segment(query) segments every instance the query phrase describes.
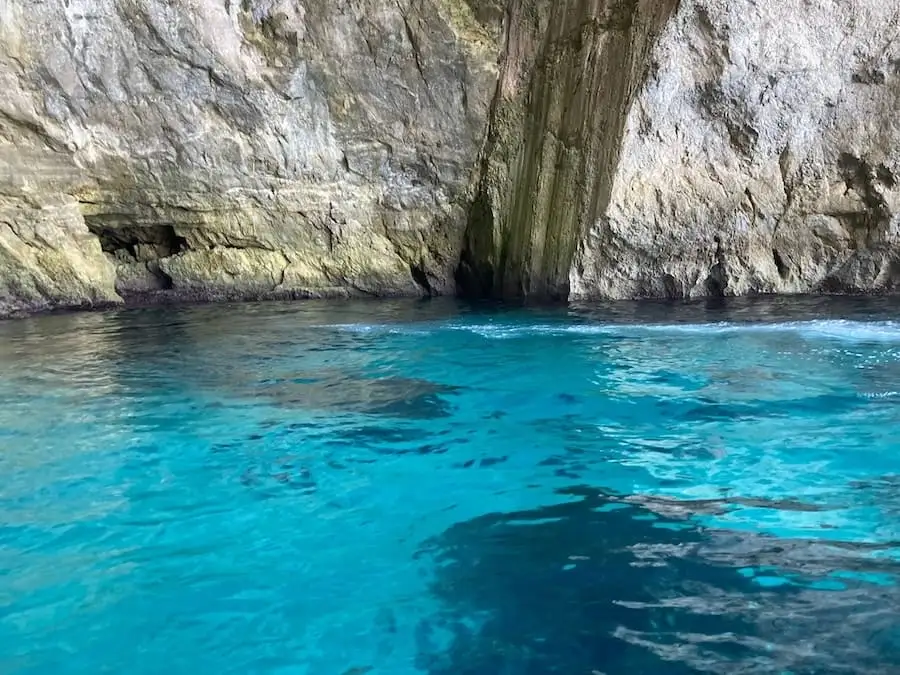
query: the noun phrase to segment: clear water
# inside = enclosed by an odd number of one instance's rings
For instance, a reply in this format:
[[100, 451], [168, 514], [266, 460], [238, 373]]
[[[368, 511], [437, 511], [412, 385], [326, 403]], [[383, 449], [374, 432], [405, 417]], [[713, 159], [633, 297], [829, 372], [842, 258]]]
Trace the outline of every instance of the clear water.
[[786, 301], [724, 307], [640, 305], [544, 310], [467, 309], [450, 303], [306, 303], [159, 309], [45, 317], [0, 324], [0, 673], [371, 675], [510, 675], [620, 673], [897, 673], [900, 666], [900, 308], [892, 301]]

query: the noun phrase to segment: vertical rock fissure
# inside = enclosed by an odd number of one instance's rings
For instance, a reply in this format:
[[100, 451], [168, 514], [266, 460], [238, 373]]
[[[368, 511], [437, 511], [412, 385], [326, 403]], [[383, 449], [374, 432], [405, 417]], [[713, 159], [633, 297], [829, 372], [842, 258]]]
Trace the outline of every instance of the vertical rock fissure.
[[588, 225], [596, 220], [608, 205], [628, 111], [648, 71], [651, 49], [659, 33], [678, 5], [678, 0], [511, 0], [507, 11], [507, 41], [475, 195], [469, 215], [465, 240], [457, 275], [457, 289], [462, 296], [565, 300], [568, 296], [569, 269], [579, 240]]

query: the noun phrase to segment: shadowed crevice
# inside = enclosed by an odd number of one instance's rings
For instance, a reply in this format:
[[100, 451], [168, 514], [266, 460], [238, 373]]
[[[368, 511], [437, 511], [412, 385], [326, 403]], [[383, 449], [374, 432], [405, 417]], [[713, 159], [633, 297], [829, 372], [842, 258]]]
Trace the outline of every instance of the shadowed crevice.
[[117, 270], [116, 288], [119, 293], [126, 296], [139, 292], [169, 290], [173, 288], [173, 279], [160, 267], [160, 261], [189, 249], [186, 239], [176, 233], [174, 226], [170, 225], [137, 226], [125, 227], [105, 224], [101, 217], [85, 217], [88, 230], [98, 237], [103, 251], [116, 264]]

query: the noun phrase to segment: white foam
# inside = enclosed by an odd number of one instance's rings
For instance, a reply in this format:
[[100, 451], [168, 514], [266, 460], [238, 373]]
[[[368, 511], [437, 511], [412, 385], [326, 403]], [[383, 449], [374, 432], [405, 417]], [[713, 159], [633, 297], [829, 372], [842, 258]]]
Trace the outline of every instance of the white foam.
[[493, 323], [471, 324], [462, 323], [420, 324], [364, 324], [360, 323], [323, 325], [319, 327], [358, 333], [416, 334], [425, 335], [443, 331], [459, 331], [472, 333], [488, 339], [508, 339], [539, 335], [577, 335], [626, 336], [646, 334], [688, 334], [707, 335], [753, 333], [793, 333], [804, 337], [853, 342], [900, 342], [900, 321], [811, 320], [779, 323], [734, 323], [730, 322], [683, 324], [515, 324]]
[[900, 341], [900, 322], [893, 321], [865, 322], [844, 320], [808, 321], [805, 327], [800, 323], [801, 328], [813, 335], [830, 338], [854, 341]]
[[900, 391], [885, 391], [887, 392], [865, 393], [861, 394], [864, 398], [875, 399], [891, 399], [900, 397]]
[[362, 334], [373, 333], [411, 335], [429, 335], [433, 333], [435, 329], [439, 329], [439, 326], [428, 328], [426, 324], [374, 324], [349, 323], [345, 324], [321, 324], [312, 326], [313, 328], [334, 330], [338, 330], [342, 332]]

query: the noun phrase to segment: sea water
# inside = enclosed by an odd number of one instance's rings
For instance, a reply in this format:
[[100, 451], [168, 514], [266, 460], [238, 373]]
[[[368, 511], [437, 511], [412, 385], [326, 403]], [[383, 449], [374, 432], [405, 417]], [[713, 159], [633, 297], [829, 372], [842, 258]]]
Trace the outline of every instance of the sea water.
[[475, 308], [448, 302], [320, 302], [147, 309], [42, 317], [0, 324], [0, 674], [94, 674], [473, 675], [752, 673], [900, 673], [900, 303], [888, 300], [787, 300], [719, 305], [626, 304], [558, 309]]

